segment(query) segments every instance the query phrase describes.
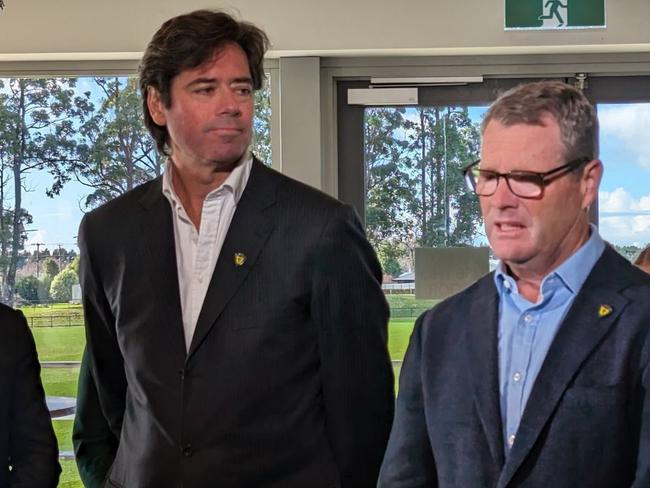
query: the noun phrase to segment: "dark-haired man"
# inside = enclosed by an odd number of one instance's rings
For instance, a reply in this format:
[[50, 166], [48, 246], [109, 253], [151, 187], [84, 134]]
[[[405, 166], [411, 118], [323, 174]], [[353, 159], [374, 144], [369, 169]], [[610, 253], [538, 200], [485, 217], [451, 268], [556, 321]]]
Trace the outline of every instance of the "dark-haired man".
[[631, 264], [601, 239], [595, 226], [589, 224], [588, 209], [596, 199], [603, 169], [598, 157], [596, 111], [580, 91], [564, 83], [548, 81], [522, 85], [502, 95], [490, 108], [483, 122], [481, 159], [466, 169], [467, 182], [479, 198], [488, 239], [500, 263], [495, 271], [418, 318], [401, 372], [395, 420], [378, 485], [383, 488], [438, 487], [442, 488], [587, 487], [649, 487], [650, 479], [650, 278]]
[[61, 470], [58, 461], [58, 449], [39, 374], [40, 368], [33, 338], [22, 313], [0, 304], [0, 458], [3, 462], [0, 466], [0, 488], [56, 488]]
[[146, 123], [160, 150], [169, 156], [164, 175], [86, 215], [80, 227], [80, 271], [87, 328], [87, 353], [81, 375], [79, 405], [74, 437], [78, 463], [86, 486], [154, 487], [359, 488], [374, 486], [391, 424], [393, 407], [392, 371], [387, 352], [387, 306], [380, 288], [380, 268], [353, 210], [334, 199], [270, 170], [248, 153], [252, 127], [254, 91], [262, 86], [262, 59], [268, 41], [262, 31], [222, 13], [204, 10], [173, 18], [158, 29], [145, 53], [139, 70]]

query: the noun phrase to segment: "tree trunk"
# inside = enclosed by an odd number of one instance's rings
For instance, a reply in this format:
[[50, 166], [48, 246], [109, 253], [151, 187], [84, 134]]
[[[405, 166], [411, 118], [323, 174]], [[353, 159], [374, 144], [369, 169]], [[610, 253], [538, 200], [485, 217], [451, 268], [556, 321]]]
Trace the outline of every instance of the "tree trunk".
[[20, 94], [19, 109], [19, 121], [16, 127], [16, 140], [20, 141], [20, 146], [17, 154], [13, 155], [13, 162], [12, 167], [14, 183], [14, 209], [12, 223], [12, 246], [6, 282], [11, 297], [13, 297], [15, 285], [15, 278], [17, 266], [19, 248], [21, 247], [21, 240], [23, 232], [22, 223], [22, 190], [21, 179], [22, 169], [25, 153], [25, 136], [26, 118], [25, 95], [25, 83], [22, 79], [19, 83]]

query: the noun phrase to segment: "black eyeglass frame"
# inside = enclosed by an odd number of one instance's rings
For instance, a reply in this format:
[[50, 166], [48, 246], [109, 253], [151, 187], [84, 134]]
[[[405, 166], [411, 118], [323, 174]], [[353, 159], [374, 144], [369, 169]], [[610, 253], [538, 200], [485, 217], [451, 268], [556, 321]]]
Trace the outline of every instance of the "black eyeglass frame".
[[[568, 174], [586, 163], [593, 160], [593, 158], [584, 156], [573, 160], [563, 165], [546, 172], [538, 172], [513, 170], [505, 173], [501, 173], [494, 171], [474, 168], [482, 161], [479, 159], [473, 162], [462, 170], [464, 178], [468, 187], [478, 196], [490, 196], [496, 193], [500, 178], [504, 178], [509, 189], [513, 194], [521, 198], [532, 199], [540, 199], [543, 197], [545, 188], [548, 184], [566, 174]], [[510, 177], [514, 175], [525, 176], [530, 177], [533, 181], [536, 177], [539, 181], [539, 195], [529, 196], [523, 196], [514, 191], [510, 183]], [[473, 171], [492, 175], [496, 177], [497, 181], [493, 192], [479, 194], [477, 190], [476, 181]]]

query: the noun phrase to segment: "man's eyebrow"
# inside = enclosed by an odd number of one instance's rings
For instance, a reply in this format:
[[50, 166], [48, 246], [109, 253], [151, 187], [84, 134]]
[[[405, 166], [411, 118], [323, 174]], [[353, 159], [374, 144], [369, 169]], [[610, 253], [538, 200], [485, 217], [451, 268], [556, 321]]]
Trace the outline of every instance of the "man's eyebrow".
[[[216, 78], [200, 77], [202, 78], [197, 78], [193, 80], [186, 85], [187, 89], [197, 85], [210, 84], [214, 84], [218, 81]], [[231, 80], [228, 82], [231, 84], [235, 83], [236, 84], [244, 83], [252, 85], [253, 82], [251, 77], [239, 77]]]
[[205, 84], [212, 84], [216, 83], [216, 79], [214, 78], [197, 78], [186, 84], [186, 87], [191, 87], [196, 85]]
[[240, 78], [235, 78], [231, 80], [231, 84], [234, 83], [243, 83], [252, 84], [252, 82], [253, 82], [251, 77], [238, 77]]

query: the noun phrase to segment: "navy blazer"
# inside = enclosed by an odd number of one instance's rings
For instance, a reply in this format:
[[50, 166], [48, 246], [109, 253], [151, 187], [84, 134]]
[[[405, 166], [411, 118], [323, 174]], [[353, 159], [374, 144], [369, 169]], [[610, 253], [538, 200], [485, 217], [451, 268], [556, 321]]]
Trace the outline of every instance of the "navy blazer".
[[577, 488], [649, 487], [650, 480], [650, 277], [632, 265], [607, 246], [574, 301], [551, 346], [527, 403], [513, 447], [505, 459], [500, 411], [497, 351], [498, 297], [492, 273], [422, 315], [416, 323], [402, 369], [395, 419], [380, 476], [381, 488], [432, 487], [451, 488], [530, 487]]
[[57, 486], [61, 469], [58, 462], [58, 449], [39, 374], [40, 368], [33, 338], [22, 313], [0, 304], [0, 458], [3, 462], [0, 466], [0, 488], [53, 488]]
[[149, 487], [362, 488], [375, 486], [392, 421], [394, 405], [393, 375], [387, 348], [388, 307], [380, 287], [381, 270], [353, 209], [255, 161], [217, 262], [188, 352], [185, 348], [170, 204], [161, 192], [161, 179], [151, 181], [86, 215], [80, 228], [80, 271], [87, 331], [87, 354], [82, 365], [74, 440], [80, 472], [86, 486]]

